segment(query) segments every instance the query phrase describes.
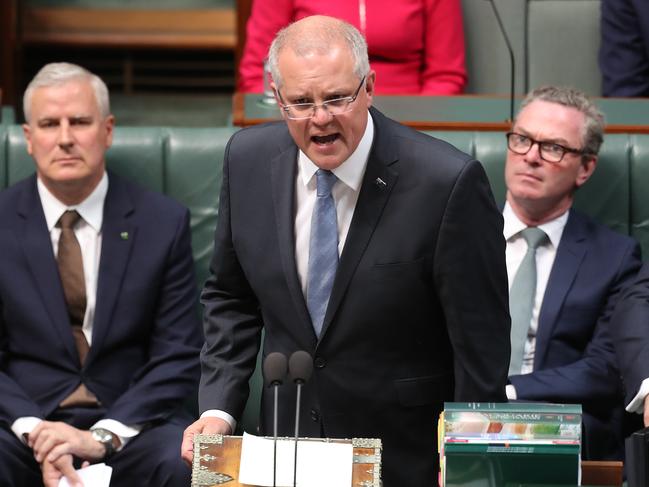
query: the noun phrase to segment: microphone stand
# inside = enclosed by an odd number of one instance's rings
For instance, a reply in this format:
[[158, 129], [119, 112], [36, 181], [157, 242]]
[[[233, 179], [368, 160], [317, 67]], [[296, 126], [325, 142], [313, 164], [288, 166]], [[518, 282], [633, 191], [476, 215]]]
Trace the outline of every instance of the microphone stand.
[[279, 387], [282, 383], [287, 373], [287, 359], [285, 355], [279, 352], [273, 352], [266, 357], [263, 364], [263, 370], [265, 378], [269, 385], [273, 390], [274, 401], [273, 416], [273, 487], [276, 487], [277, 451], [278, 425], [278, 403]]
[[301, 389], [304, 382], [301, 379], [295, 382], [297, 387], [296, 392], [296, 411], [297, 411], [295, 419], [295, 432], [294, 455], [294, 470], [293, 487], [296, 487], [297, 483], [297, 449], [299, 426], [299, 420], [300, 418], [299, 409], [301, 401]]
[[299, 421], [300, 415], [301, 393], [302, 387], [309, 379], [313, 370], [313, 358], [305, 351], [296, 351], [291, 356], [289, 360], [289, 375], [296, 385], [296, 401], [295, 424], [294, 460], [293, 487], [297, 487], [297, 450], [299, 435]]
[[494, 0], [488, 0], [496, 18], [501, 33], [505, 41], [508, 51], [510, 59], [510, 66], [511, 70], [510, 75], [510, 123], [513, 123], [514, 117], [515, 80], [515, 62], [513, 50], [497, 8]]
[[273, 423], [273, 438], [274, 442], [273, 449], [273, 487], [276, 487], [276, 481], [277, 451], [278, 429], [278, 396], [279, 384], [275, 382], [273, 386], [274, 394], [274, 400]]

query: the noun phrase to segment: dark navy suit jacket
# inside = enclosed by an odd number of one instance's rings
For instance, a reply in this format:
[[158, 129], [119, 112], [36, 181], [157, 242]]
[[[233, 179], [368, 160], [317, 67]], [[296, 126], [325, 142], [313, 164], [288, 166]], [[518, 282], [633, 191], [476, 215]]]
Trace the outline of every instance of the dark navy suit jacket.
[[649, 97], [649, 2], [645, 0], [601, 0], [601, 44], [599, 56], [599, 61], [603, 79], [603, 96], [631, 97]]
[[104, 207], [102, 242], [92, 342], [85, 364], [81, 367], [74, 343], [56, 263], [34, 175], [0, 192], [0, 422], [7, 428], [17, 417], [30, 416], [47, 418], [68, 395], [82, 382], [96, 395], [106, 409], [106, 417], [128, 424], [144, 424], [161, 420], [173, 414], [195, 387], [199, 371], [198, 357], [201, 335], [196, 309], [196, 290], [190, 241], [188, 211], [169, 198], [144, 190], [109, 173], [109, 186]]
[[624, 414], [621, 383], [610, 332], [610, 319], [615, 306], [623, 292], [635, 276], [641, 264], [639, 245], [634, 239], [615, 232], [573, 209], [570, 213], [561, 239], [547, 285], [540, 312], [536, 343], [533, 373], [509, 377], [515, 387], [518, 399], [524, 400], [582, 404], [584, 413], [583, 459], [607, 459], [620, 458], [622, 451], [622, 419]]
[[618, 359], [625, 383], [626, 400], [630, 402], [636, 395], [644, 379], [649, 378], [649, 264], [645, 264], [642, 268], [633, 284], [627, 291], [619, 303], [613, 318], [613, 334]]

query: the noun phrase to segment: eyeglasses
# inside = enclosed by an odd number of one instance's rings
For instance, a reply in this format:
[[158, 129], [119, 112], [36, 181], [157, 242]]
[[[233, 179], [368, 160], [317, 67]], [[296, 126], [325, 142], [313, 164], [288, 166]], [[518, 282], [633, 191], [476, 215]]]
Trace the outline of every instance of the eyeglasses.
[[337, 98], [325, 101], [321, 104], [309, 103], [285, 104], [278, 90], [277, 93], [281, 103], [281, 107], [286, 113], [288, 118], [294, 120], [308, 119], [314, 117], [318, 108], [322, 108], [333, 116], [339, 115], [347, 112], [352, 109], [352, 103], [356, 100], [365, 80], [365, 75], [361, 80], [357, 88], [352, 96]]
[[510, 132], [506, 134], [509, 149], [516, 154], [523, 155], [527, 154], [531, 149], [534, 144], [538, 144], [540, 157], [546, 162], [555, 163], [560, 163], [566, 153], [571, 153], [581, 155], [587, 154], [582, 150], [571, 148], [549, 141], [538, 141], [528, 136], [513, 132]]

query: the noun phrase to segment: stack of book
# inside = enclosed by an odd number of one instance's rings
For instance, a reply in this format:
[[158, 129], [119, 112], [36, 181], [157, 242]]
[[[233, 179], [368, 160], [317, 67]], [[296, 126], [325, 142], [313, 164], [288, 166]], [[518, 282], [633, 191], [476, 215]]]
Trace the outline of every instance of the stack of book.
[[439, 420], [440, 482], [441, 487], [494, 487], [538, 485], [577, 485], [580, 479], [581, 405], [534, 403], [446, 403]]

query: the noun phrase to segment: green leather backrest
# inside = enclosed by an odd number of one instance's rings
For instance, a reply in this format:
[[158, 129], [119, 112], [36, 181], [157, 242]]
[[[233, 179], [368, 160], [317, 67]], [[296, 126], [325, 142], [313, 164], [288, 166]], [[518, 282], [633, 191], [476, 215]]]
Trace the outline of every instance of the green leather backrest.
[[629, 139], [629, 143], [627, 149], [627, 153], [630, 163], [631, 192], [630, 197], [630, 212], [631, 216], [630, 220], [631, 234], [643, 244], [643, 255], [649, 260], [649, 249], [646, 244], [649, 240], [649, 135], [632, 135]]
[[[223, 155], [228, 138], [238, 129], [232, 127], [208, 128], [118, 127], [115, 131], [114, 143], [107, 155], [108, 167], [127, 178], [138, 182], [147, 188], [167, 194], [181, 202], [191, 210], [193, 247], [197, 268], [199, 286], [206, 277], [217, 213]], [[576, 193], [575, 206], [615, 230], [635, 236], [643, 245], [645, 255], [649, 255], [649, 144], [649, 135], [607, 134], [601, 151], [598, 165], [593, 177]], [[447, 141], [481, 161], [488, 175], [496, 201], [501, 204], [505, 201], [505, 187], [503, 174], [506, 149], [504, 133], [488, 132], [431, 131], [426, 133]], [[17, 125], [0, 125], [0, 188], [10, 185], [32, 173], [35, 166], [27, 152], [21, 128]]]
[[15, 112], [12, 106], [8, 105], [2, 105], [0, 108], [0, 124], [4, 124], [6, 125], [15, 123]]
[[0, 123], [0, 188], [6, 187], [6, 183], [7, 179], [6, 174], [6, 162], [8, 155], [8, 143], [7, 132], [10, 126]]
[[[649, 186], [649, 136], [640, 136], [624, 134], [610, 134], [605, 136], [605, 142], [602, 147], [596, 171], [588, 182], [577, 191], [575, 198], [575, 207], [619, 232], [634, 235], [643, 245], [644, 255], [649, 255], [649, 198], [643, 195], [642, 186]], [[484, 166], [498, 204], [503, 204], [505, 199], [504, 164], [506, 153], [506, 140], [503, 132], [441, 132], [429, 131], [428, 134], [447, 141], [481, 161]], [[632, 169], [635, 172], [632, 183]]]
[[[209, 128], [116, 127], [113, 144], [107, 153], [107, 167], [128, 179], [134, 181], [149, 189], [169, 195], [188, 207], [191, 213], [192, 243], [197, 275], [197, 284], [201, 287], [207, 275], [209, 260], [212, 250], [221, 180], [221, 169], [226, 143], [237, 129], [231, 127]], [[10, 185], [34, 172], [34, 164], [27, 152], [21, 126], [0, 126], [0, 181], [3, 187]]]

